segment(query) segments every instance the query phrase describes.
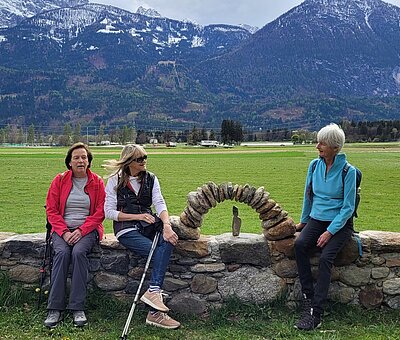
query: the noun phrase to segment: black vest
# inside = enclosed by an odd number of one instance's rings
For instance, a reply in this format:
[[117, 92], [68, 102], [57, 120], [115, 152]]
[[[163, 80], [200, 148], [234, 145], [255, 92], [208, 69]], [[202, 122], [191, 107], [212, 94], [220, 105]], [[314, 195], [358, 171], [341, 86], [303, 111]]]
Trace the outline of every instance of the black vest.
[[[139, 192], [136, 194], [133, 190], [130, 185], [122, 187], [117, 190], [117, 210], [126, 213], [136, 214], [145, 213], [152, 213], [151, 207], [152, 203], [152, 192], [154, 184], [154, 174], [150, 172], [146, 172], [142, 178]], [[113, 227], [115, 236], [119, 231], [129, 228], [137, 227], [137, 221], [113, 221]]]

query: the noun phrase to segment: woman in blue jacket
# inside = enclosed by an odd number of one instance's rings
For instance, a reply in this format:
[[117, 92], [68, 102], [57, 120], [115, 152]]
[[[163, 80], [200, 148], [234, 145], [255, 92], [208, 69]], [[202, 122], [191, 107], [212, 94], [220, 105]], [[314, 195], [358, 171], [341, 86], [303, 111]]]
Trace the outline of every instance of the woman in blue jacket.
[[[296, 323], [296, 328], [303, 330], [311, 330], [320, 327], [324, 304], [327, 298], [331, 275], [332, 265], [338, 253], [350, 238], [353, 232], [353, 215], [355, 207], [356, 187], [356, 171], [353, 166], [349, 166], [346, 176], [343, 176], [343, 170], [347, 163], [346, 154], [340, 153], [345, 141], [345, 135], [342, 129], [336, 124], [330, 124], [321, 129], [317, 135], [317, 149], [319, 153], [319, 158], [312, 161], [309, 166], [306, 180], [301, 221], [297, 226], [297, 230], [302, 230], [295, 243], [295, 252], [298, 271], [303, 296], [301, 317]], [[321, 252], [319, 263], [318, 279], [314, 288], [310, 259], [310, 255], [317, 246]]]

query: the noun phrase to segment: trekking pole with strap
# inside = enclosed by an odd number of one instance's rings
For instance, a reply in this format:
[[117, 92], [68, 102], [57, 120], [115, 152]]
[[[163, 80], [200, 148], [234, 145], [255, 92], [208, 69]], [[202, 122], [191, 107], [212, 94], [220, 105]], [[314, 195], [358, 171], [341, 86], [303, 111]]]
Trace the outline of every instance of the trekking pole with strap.
[[147, 271], [152, 258], [153, 254], [158, 242], [161, 231], [157, 231], [157, 232], [153, 240], [151, 248], [146, 262], [139, 286], [137, 291], [127, 319], [125, 325], [123, 332], [120, 338], [122, 340], [126, 340], [128, 334], [129, 328], [133, 315], [139, 296], [145, 277]]
[[51, 235], [51, 231], [52, 227], [48, 220], [47, 219], [46, 226], [46, 236], [45, 243], [46, 241], [45, 250], [43, 257], [40, 268], [40, 277], [39, 296], [37, 306], [37, 308], [39, 308], [42, 301], [43, 287], [45, 281], [46, 275], [46, 266], [47, 268], [48, 266], [50, 275], [51, 275], [52, 258], [52, 247], [50, 243]]

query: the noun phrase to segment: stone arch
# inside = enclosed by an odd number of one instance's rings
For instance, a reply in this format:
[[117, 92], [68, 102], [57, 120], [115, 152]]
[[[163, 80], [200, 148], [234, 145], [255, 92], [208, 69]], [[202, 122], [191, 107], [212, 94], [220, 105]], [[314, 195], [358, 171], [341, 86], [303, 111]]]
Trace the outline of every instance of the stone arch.
[[211, 181], [196, 189], [198, 191], [189, 192], [187, 199], [187, 204], [183, 211], [179, 217], [179, 221], [174, 221], [184, 225], [184, 229], [189, 230], [184, 238], [189, 239], [198, 239], [200, 235], [200, 228], [202, 224], [204, 215], [211, 209], [217, 206], [217, 204], [227, 200], [232, 200], [249, 205], [259, 216], [263, 233], [266, 239], [273, 241], [292, 237], [296, 233], [294, 220], [288, 216], [288, 212], [283, 210], [276, 201], [270, 198], [270, 193], [266, 191], [263, 186], [257, 188], [248, 184], [243, 185], [224, 182], [218, 185]]

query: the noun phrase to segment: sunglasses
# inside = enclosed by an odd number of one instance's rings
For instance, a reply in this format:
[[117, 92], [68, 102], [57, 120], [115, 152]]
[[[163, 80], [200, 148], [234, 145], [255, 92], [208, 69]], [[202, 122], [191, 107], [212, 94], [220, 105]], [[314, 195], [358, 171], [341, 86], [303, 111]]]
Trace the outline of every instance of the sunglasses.
[[132, 162], [143, 163], [146, 159], [147, 161], [148, 156], [146, 155], [143, 156], [132, 160]]

